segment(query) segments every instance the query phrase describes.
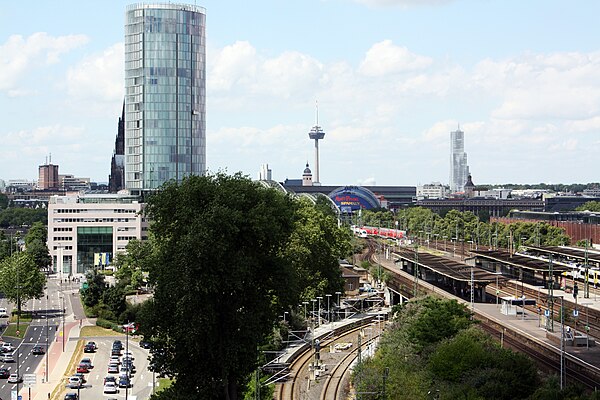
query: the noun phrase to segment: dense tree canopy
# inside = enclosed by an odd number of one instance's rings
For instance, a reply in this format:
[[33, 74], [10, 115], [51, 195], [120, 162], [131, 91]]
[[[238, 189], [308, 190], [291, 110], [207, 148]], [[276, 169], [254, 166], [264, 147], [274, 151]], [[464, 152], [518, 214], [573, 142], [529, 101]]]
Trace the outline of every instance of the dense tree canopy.
[[40, 222], [35, 222], [30, 229], [25, 237], [25, 244], [26, 252], [32, 256], [38, 268], [47, 268], [52, 262], [46, 242], [47, 242], [47, 227]]
[[0, 209], [0, 227], [5, 228], [12, 227], [30, 226], [37, 222], [42, 222], [44, 225], [47, 224], [47, 209], [44, 208], [34, 209], [14, 207], [4, 209]]
[[[146, 212], [151, 222], [151, 251], [141, 267], [149, 272], [149, 280], [155, 289], [153, 298], [140, 320], [145, 337], [155, 343], [152, 366], [160, 374], [175, 377], [173, 385], [154, 397], [162, 399], [237, 398], [257, 364], [258, 348], [271, 333], [282, 310], [309, 293], [339, 290], [342, 286], [337, 260], [348, 248], [344, 241], [349, 237], [337, 228], [337, 220], [323, 207], [319, 209], [238, 175], [232, 176], [218, 174], [204, 177], [195, 176], [184, 179], [181, 183], [170, 182], [149, 199]], [[311, 291], [307, 285], [316, 285]]]
[[45, 275], [40, 271], [31, 255], [25, 252], [20, 252], [4, 259], [0, 264], [0, 291], [12, 302], [16, 304], [20, 313], [22, 303], [34, 298], [40, 298], [43, 294], [46, 281]]
[[580, 206], [575, 209], [578, 211], [583, 211], [600, 212], [600, 202], [596, 201], [589, 201]]

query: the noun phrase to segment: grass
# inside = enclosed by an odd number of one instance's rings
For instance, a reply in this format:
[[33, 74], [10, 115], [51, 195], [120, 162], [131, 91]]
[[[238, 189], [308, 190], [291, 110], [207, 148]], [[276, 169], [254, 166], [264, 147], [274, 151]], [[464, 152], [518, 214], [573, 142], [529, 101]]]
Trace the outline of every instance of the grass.
[[[9, 325], [6, 329], [3, 334], [3, 336], [13, 337], [24, 337], [26, 331], [29, 325], [28, 323], [22, 323], [23, 321], [20, 322], [18, 329], [16, 323], [12, 324]], [[17, 329], [20, 331], [20, 335], [18, 336], [16, 334]]]
[[113, 336], [123, 336], [123, 334], [113, 331], [115, 330], [108, 329], [98, 326], [85, 326], [81, 328], [80, 336], [85, 337], [90, 337]]
[[[31, 313], [22, 311], [20, 318], [19, 317], [20, 322], [31, 322], [32, 320]], [[10, 318], [10, 322], [16, 323], [17, 321], [17, 316], [16, 314], [12, 314]]]

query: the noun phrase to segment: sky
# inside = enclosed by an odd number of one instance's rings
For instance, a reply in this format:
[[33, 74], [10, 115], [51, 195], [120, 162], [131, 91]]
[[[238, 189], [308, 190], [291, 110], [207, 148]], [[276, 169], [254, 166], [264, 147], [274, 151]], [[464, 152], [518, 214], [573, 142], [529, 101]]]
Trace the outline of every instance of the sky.
[[[307, 136], [316, 119], [316, 106], [325, 137], [319, 144], [321, 184], [328, 185], [415, 185], [433, 182], [449, 183], [450, 133], [458, 127], [465, 132], [465, 149], [474, 184], [599, 182], [600, 142], [600, 1], [506, 0], [209, 0], [190, 2], [207, 8], [207, 170], [257, 176], [261, 164], [268, 163], [276, 181], [300, 178], [307, 162], [314, 165], [314, 143]], [[123, 38], [125, 8], [131, 1], [65, 0], [19, 2], [0, 0], [0, 179], [37, 179], [38, 169], [50, 156], [62, 173], [107, 182], [124, 92]]]

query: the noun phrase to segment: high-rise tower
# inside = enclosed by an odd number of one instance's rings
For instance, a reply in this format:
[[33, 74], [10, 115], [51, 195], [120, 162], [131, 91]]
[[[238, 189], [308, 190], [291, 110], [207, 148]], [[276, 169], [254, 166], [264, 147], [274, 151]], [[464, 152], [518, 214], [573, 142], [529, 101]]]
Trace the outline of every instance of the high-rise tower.
[[464, 132], [459, 128], [455, 131], [451, 132], [451, 151], [450, 158], [451, 156], [450, 173], [450, 189], [451, 193], [463, 192], [469, 175], [469, 168], [467, 164], [467, 155], [464, 151]]
[[314, 139], [315, 145], [315, 159], [314, 168], [315, 172], [314, 176], [315, 178], [312, 183], [312, 184], [316, 186], [320, 185], [319, 166], [319, 150], [318, 141], [324, 138], [325, 133], [322, 128], [318, 124], [318, 104], [316, 110], [316, 125], [312, 127], [311, 131], [309, 133], [309, 138]]
[[206, 173], [205, 96], [205, 9], [192, 5], [174, 4], [132, 4], [126, 8], [125, 41], [125, 175], [126, 187], [136, 194], [157, 188], [165, 182], [174, 179], [178, 181], [189, 175]]

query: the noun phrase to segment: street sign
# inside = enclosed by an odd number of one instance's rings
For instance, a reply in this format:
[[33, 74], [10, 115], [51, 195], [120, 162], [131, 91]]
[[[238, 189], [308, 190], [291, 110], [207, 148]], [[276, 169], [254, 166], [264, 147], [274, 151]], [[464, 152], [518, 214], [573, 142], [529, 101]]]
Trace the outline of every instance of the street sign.
[[36, 374], [24, 374], [23, 377], [23, 385], [25, 388], [29, 388], [34, 386], [37, 382], [36, 381], [37, 377]]
[[573, 315], [574, 317], [578, 317], [579, 312], [577, 311], [579, 310], [573, 310]]
[[550, 310], [545, 310], [544, 313], [545, 317], [549, 317], [550, 315]]

